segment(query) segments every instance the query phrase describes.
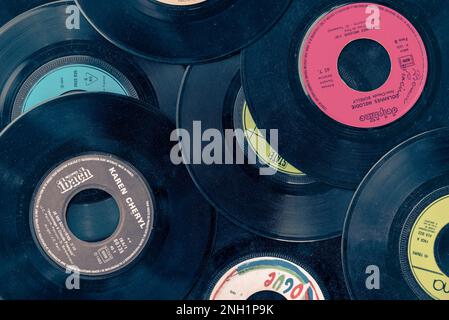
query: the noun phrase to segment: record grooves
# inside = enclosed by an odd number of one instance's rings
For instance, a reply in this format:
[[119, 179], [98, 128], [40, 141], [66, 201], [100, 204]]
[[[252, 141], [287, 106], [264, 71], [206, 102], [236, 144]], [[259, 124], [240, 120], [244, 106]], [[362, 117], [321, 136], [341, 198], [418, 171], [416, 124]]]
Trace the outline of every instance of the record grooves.
[[[403, 143], [387, 154], [370, 172], [360, 186], [349, 209], [343, 239], [343, 264], [345, 274], [352, 298], [368, 300], [377, 299], [397, 299], [401, 300], [418, 299], [448, 299], [444, 289], [448, 279], [447, 274], [446, 245], [448, 220], [447, 215], [449, 187], [449, 172], [447, 162], [449, 152], [448, 129], [438, 129], [418, 136]], [[368, 290], [365, 284], [366, 278], [365, 269], [370, 266], [376, 266], [380, 271], [380, 290]]]
[[[318, 242], [308, 243], [302, 243], [280, 242], [264, 238], [242, 229], [238, 228], [224, 217], [219, 216], [217, 222], [219, 226], [212, 255], [199, 281], [188, 299], [226, 300], [230, 298], [234, 300], [308, 300], [329, 299], [340, 300], [348, 297], [341, 269], [339, 249], [341, 239], [339, 238]], [[315, 284], [315, 292], [309, 284]], [[321, 291], [322, 295], [315, 295]]]
[[53, 0], [4, 0], [0, 9], [0, 26], [6, 25], [6, 23], [20, 14], [26, 11], [43, 4], [51, 2]]
[[[0, 134], [1, 166], [10, 169], [2, 174], [0, 205], [5, 209], [0, 219], [4, 227], [0, 237], [0, 277], [5, 280], [0, 288], [0, 295], [6, 299], [181, 299], [188, 294], [196, 280], [209, 252], [214, 233], [214, 214], [193, 186], [185, 169], [164, 160], [170, 154], [171, 146], [164, 143], [173, 129], [172, 125], [158, 110], [131, 98], [99, 93], [78, 93], [55, 99], [23, 115]], [[88, 242], [82, 241], [72, 234], [64, 214], [71, 199], [81, 191], [94, 189], [106, 192], [113, 197], [119, 208], [120, 222], [116, 230], [108, 238]], [[66, 269], [76, 266], [81, 274], [81, 290], [66, 290]], [[158, 126], [157, 132], [151, 129]], [[28, 161], [31, 154], [33, 161]]]
[[[258, 166], [248, 161], [243, 164], [223, 165], [215, 161], [211, 164], [197, 164], [187, 160], [194, 157], [192, 148], [181, 138], [184, 159], [188, 161], [188, 169], [194, 181], [209, 201], [215, 205], [223, 213], [241, 226], [264, 236], [284, 241], [310, 241], [332, 238], [340, 235], [347, 206], [352, 196], [352, 192], [331, 187], [320, 183], [286, 165], [284, 161], [271, 161], [269, 167], [265, 161], [270, 157], [265, 154], [259, 157]], [[207, 65], [188, 67], [180, 93], [178, 105], [178, 128], [187, 130], [190, 137], [195, 137], [194, 122], [201, 122], [201, 135], [209, 129], [218, 130], [224, 138], [226, 129], [237, 129], [246, 126], [241, 120], [245, 104], [241, 97], [241, 86], [239, 78], [239, 55], [227, 60]], [[250, 154], [255, 152], [254, 145], [248, 147], [248, 137], [256, 131], [253, 123], [246, 131], [247, 137], [243, 145], [225, 138], [220, 150], [224, 158], [227, 152], [235, 148], [235, 154], [244, 153], [247, 161]], [[271, 175], [261, 175], [260, 167], [282, 169]], [[267, 143], [259, 149], [262, 153], [266, 152]], [[201, 150], [205, 150], [207, 143], [203, 141]]]
[[[67, 15], [66, 8], [75, 3], [71, 1], [58, 1], [35, 8], [17, 17], [3, 27], [0, 37], [0, 67], [3, 71], [0, 76], [1, 94], [0, 124], [3, 127], [23, 113], [35, 106], [52, 98], [72, 92], [106, 92], [120, 94], [140, 99], [161, 108], [167, 114], [173, 113], [176, 84], [179, 83], [184, 69], [180, 66], [169, 66], [157, 65], [132, 57], [109, 44], [81, 17], [79, 29], [67, 29], [66, 24]], [[36, 32], [47, 35], [44, 37], [36, 37]]]
[[[243, 82], [250, 109], [254, 114], [258, 123], [265, 128], [279, 129], [279, 151], [285, 159], [304, 172], [324, 182], [344, 188], [355, 189], [369, 169], [385, 153], [403, 141], [419, 133], [446, 125], [448, 117], [443, 86], [448, 82], [445, 71], [448, 67], [447, 61], [442, 56], [449, 48], [449, 43], [446, 39], [446, 25], [439, 23], [449, 10], [449, 6], [407, 0], [376, 3], [347, 3], [337, 0], [326, 0], [318, 2], [295, 1], [276, 26], [259, 41], [244, 50], [242, 62]], [[369, 15], [365, 12], [373, 7], [377, 10], [382, 18], [380, 28], [367, 29], [366, 25]], [[386, 49], [391, 60], [391, 65], [380, 57]], [[378, 89], [382, 79], [387, 79]]]
[[[0, 137], [0, 300], [243, 300], [248, 302], [221, 304], [248, 313], [254, 301], [375, 300], [449, 300], [449, 110], [447, 98], [449, 85], [449, 1], [399, 0], [350, 1], [344, 0], [56, 0], [0, 0]], [[184, 303], [177, 314], [191, 315], [196, 308]], [[219, 311], [198, 306], [208, 316]]]
[[108, 0], [87, 1], [83, 0], [78, 0], [77, 3], [87, 18], [98, 31], [113, 43], [124, 50], [153, 60], [171, 63], [187, 64], [207, 61], [225, 57], [236, 52], [262, 36], [280, 17], [290, 5], [291, 0], [218, 0], [196, 1], [149, 1], [129, 0], [125, 2], [116, 3], [113, 7]]

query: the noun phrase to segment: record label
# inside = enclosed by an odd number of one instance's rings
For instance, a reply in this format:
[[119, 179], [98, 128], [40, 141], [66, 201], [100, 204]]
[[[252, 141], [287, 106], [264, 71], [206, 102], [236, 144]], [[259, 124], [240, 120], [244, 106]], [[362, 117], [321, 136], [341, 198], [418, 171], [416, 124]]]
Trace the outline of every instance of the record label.
[[[237, 161], [234, 165], [222, 165], [216, 162], [209, 164], [189, 164], [187, 167], [191, 176], [205, 197], [221, 212], [241, 227], [265, 237], [281, 240], [299, 242], [329, 239], [341, 235], [345, 214], [353, 192], [328, 186], [299, 171], [284, 160], [283, 149], [276, 149], [276, 139], [266, 137], [264, 129], [254, 122], [258, 120], [254, 112], [250, 112], [250, 102], [246, 103], [246, 99], [240, 77], [240, 55], [211, 64], [192, 66], [187, 69], [179, 95], [177, 119], [178, 128], [187, 130], [192, 137], [196, 134], [195, 123], [201, 119], [201, 130], [205, 135], [209, 129], [220, 131], [226, 142], [222, 146], [224, 153], [221, 163], [226, 163], [227, 150], [232, 151]], [[195, 151], [183, 138], [182, 145], [184, 159], [194, 159]]]
[[87, 56], [68, 56], [51, 61], [41, 67], [29, 76], [19, 91], [14, 103], [12, 115], [13, 120], [21, 114], [46, 101], [68, 93], [77, 92], [102, 92], [113, 93], [138, 98], [137, 92], [127, 78], [119, 71], [107, 63], [95, 58]]
[[252, 258], [236, 265], [226, 272], [218, 281], [210, 295], [210, 300], [250, 300], [256, 295], [266, 291], [281, 295], [286, 300], [325, 300], [324, 295], [318, 283], [312, 275], [300, 266], [281, 258], [273, 257], [267, 257]]
[[[423, 290], [434, 299], [441, 300], [449, 300], [449, 278], [440, 267], [440, 263], [437, 261], [439, 242], [444, 233], [445, 229], [449, 224], [449, 217], [447, 213], [449, 206], [449, 195], [437, 200], [428, 206], [421, 214], [416, 221], [411, 231], [408, 246], [408, 253], [409, 263], [415, 279]], [[447, 255], [446, 251], [443, 255]]]
[[276, 170], [285, 174], [296, 176], [304, 176], [304, 173], [297, 169], [289, 163], [276, 152], [265, 139], [262, 133], [258, 128], [252, 116], [248, 107], [246, 101], [244, 104], [242, 118], [245, 135], [250, 147], [263, 162], [268, 165], [272, 168]]
[[[145, 246], [150, 236], [152, 227], [154, 210], [151, 193], [145, 181], [137, 171], [130, 165], [110, 155], [91, 154], [78, 157], [64, 162], [51, 172], [37, 189], [32, 206], [33, 210], [32, 216], [35, 235], [43, 251], [57, 264], [62, 268], [75, 267], [79, 269], [81, 274], [93, 276], [104, 275], [120, 270], [135, 260]], [[75, 237], [68, 228], [66, 213], [70, 200], [82, 191], [93, 189], [101, 190], [110, 194], [117, 203], [120, 213], [120, 221], [118, 227], [111, 236], [101, 242], [85, 242]]]
[[[299, 70], [302, 86], [308, 96], [321, 111], [334, 120], [347, 126], [359, 128], [376, 128], [391, 124], [405, 115], [411, 110], [419, 99], [425, 87], [428, 75], [428, 59], [424, 42], [412, 23], [399, 13], [385, 6], [369, 3], [358, 3], [338, 7], [318, 19], [309, 30], [301, 46], [299, 57]], [[371, 40], [382, 46], [388, 54], [391, 64], [390, 72], [385, 82], [376, 89], [365, 92], [353, 89], [343, 80], [338, 67], [340, 55], [348, 45], [359, 40]], [[378, 25], [369, 26], [370, 13], [369, 8], [374, 8], [378, 13]]]
[[[0, 137], [1, 166], [18, 176], [12, 179], [8, 173], [2, 176], [4, 182], [0, 183], [0, 202], [5, 204], [2, 212], [3, 230], [0, 234], [1, 298], [20, 300], [183, 300], [192, 289], [205, 265], [215, 239], [216, 223], [214, 211], [196, 189], [185, 168], [167, 161], [175, 143], [167, 143], [175, 126], [162, 112], [150, 104], [122, 95], [96, 92], [70, 94], [53, 99], [24, 114], [5, 129]], [[67, 281], [70, 273], [76, 277]]]
[[179, 6], [186, 6], [198, 4], [204, 2], [208, 1], [206, 0], [157, 0], [155, 1], [170, 5]]
[[105, 71], [93, 66], [85, 65], [70, 65], [56, 69], [42, 77], [30, 91], [25, 99], [23, 107], [24, 112], [28, 111], [34, 106], [44, 101], [48, 100], [49, 96], [56, 97], [65, 93], [75, 91], [105, 92], [128, 95], [124, 87], [110, 74]]

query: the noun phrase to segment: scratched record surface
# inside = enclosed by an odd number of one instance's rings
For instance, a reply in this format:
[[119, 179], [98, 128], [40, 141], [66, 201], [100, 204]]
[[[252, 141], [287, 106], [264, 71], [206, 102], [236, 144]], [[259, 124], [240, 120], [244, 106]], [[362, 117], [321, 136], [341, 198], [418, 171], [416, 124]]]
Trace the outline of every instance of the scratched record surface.
[[190, 299], [223, 300], [321, 300], [325, 299], [338, 300], [347, 299], [348, 297], [340, 262], [340, 238], [313, 243], [301, 244], [273, 241], [247, 232], [228, 221], [221, 221], [219, 216], [215, 250], [206, 268]]
[[446, 87], [449, 80], [449, 60], [442, 58], [449, 49], [449, 23], [445, 18], [449, 12], [449, 2], [416, 0], [386, 0], [373, 3], [338, 0], [307, 1], [301, 0], [294, 2], [278, 23], [261, 40], [244, 50], [242, 66], [244, 87], [250, 109], [254, 112], [258, 124], [268, 129], [279, 129], [279, 150], [286, 160], [303, 171], [329, 184], [354, 190], [368, 171], [384, 154], [403, 141], [415, 135], [447, 124], [448, 115]]
[[241, 49], [257, 39], [271, 27], [280, 17], [290, 4], [291, 0], [147, 0], [114, 1], [112, 5], [110, 0], [78, 0], [77, 3], [87, 18], [102, 35], [121, 48], [151, 59], [164, 62], [185, 64], [209, 60], [226, 56]]
[[[241, 226], [266, 237], [289, 241], [310, 241], [326, 239], [341, 235], [346, 210], [352, 196], [352, 192], [325, 185], [304, 174], [288, 163], [273, 150], [256, 125], [245, 101], [240, 80], [240, 57], [236, 56], [224, 61], [190, 67], [185, 75], [178, 102], [178, 128], [186, 130], [193, 141], [181, 136], [184, 160], [189, 164], [188, 169], [196, 184], [211, 203], [229, 218]], [[236, 133], [237, 139], [225, 134], [228, 129]], [[199, 150], [197, 141], [202, 135], [203, 139]], [[218, 142], [218, 147], [213, 146]], [[202, 154], [202, 159], [197, 158]]]
[[0, 126], [4, 127], [19, 115], [48, 100], [72, 92], [107, 92], [128, 96], [149, 102], [174, 118], [175, 98], [184, 70], [181, 66], [171, 66], [141, 61], [124, 53], [107, 42], [78, 14], [80, 19], [79, 30], [76, 23], [77, 17], [74, 2], [68, 1], [59, 1], [40, 6], [24, 13], [11, 21], [2, 28], [0, 34], [0, 68], [2, 72], [0, 76]]
[[[405, 142], [386, 155], [370, 172], [359, 188], [350, 207], [344, 233], [343, 256], [345, 274], [352, 296], [359, 299], [431, 299], [448, 300], [449, 267], [448, 252], [449, 218], [448, 212], [449, 206], [449, 129], [439, 129], [420, 135]], [[367, 289], [366, 282], [370, 287], [377, 284], [380, 288], [372, 290]], [[367, 280], [366, 270], [374, 276]]]
[[[215, 220], [212, 210], [193, 185], [186, 169], [170, 162], [172, 123], [157, 110], [129, 97], [100, 93], [76, 93], [55, 99], [23, 115], [11, 124], [0, 136], [1, 163], [2, 171], [0, 204], [3, 208], [0, 223], [3, 227], [0, 236], [0, 295], [5, 299], [183, 299], [191, 290], [208, 255], [214, 233]], [[78, 283], [72, 278], [68, 283], [66, 270], [78, 271], [80, 275], [79, 290], [72, 290]], [[95, 219], [95, 213], [103, 217], [101, 221]], [[92, 220], [89, 224], [79, 219]]]

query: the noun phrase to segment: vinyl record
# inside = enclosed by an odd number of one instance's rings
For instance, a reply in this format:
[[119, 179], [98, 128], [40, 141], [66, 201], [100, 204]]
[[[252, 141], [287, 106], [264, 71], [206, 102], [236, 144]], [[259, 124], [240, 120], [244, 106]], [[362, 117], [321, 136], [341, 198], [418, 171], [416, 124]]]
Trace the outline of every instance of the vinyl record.
[[207, 297], [209, 300], [325, 300], [325, 294], [316, 277], [306, 267], [294, 262], [290, 259], [281, 255], [266, 253], [260, 253], [258, 254], [241, 257], [225, 268], [215, 281]]
[[370, 172], [359, 188], [350, 207], [344, 233], [343, 256], [345, 275], [352, 297], [359, 299], [430, 299], [445, 300], [449, 299], [448, 291], [449, 275], [448, 245], [449, 219], [448, 213], [449, 203], [449, 129], [439, 129], [418, 136], [405, 142], [386, 155]]
[[77, 4], [88, 19], [95, 27], [102, 34], [113, 43], [123, 49], [150, 59], [164, 62], [186, 64], [204, 61], [223, 57], [236, 52], [254, 41], [267, 31], [280, 17], [290, 4], [291, 0], [157, 0], [135, 0], [119, 1], [99, 0], [94, 1], [86, 0], [78, 0]]
[[373, 165], [388, 151], [405, 140], [415, 135], [447, 124], [449, 110], [446, 106], [446, 89], [449, 78], [449, 62], [441, 57], [449, 50], [449, 24], [445, 18], [449, 12], [449, 3], [438, 1], [408, 0], [386, 0], [372, 3], [337, 0], [306, 1], [297, 0], [289, 9], [279, 22], [262, 39], [245, 50], [243, 56], [243, 83], [251, 111], [255, 113], [256, 121], [266, 129], [279, 129], [279, 152], [291, 163], [306, 173], [329, 184], [350, 189], [354, 189]]
[[4, 25], [10, 20], [14, 18], [20, 14], [28, 10], [38, 6], [52, 1], [50, 0], [3, 0], [0, 9], [0, 26]]
[[144, 73], [151, 83], [151, 85], [154, 89], [157, 100], [157, 106], [163, 114], [167, 117], [174, 123], [176, 123], [177, 103], [177, 97], [185, 71], [185, 66], [156, 63], [143, 59], [135, 59], [137, 64]]
[[[340, 258], [338, 254], [340, 246], [340, 239], [329, 240], [318, 243], [298, 244], [278, 242], [249, 235], [245, 237], [235, 237], [231, 245], [217, 248], [197, 286], [195, 299], [216, 300], [325, 300], [329, 299], [338, 300], [347, 298], [347, 293], [339, 262]], [[220, 223], [216, 239], [231, 235], [222, 233], [222, 224]], [[228, 231], [239, 233], [239, 228], [235, 226]]]
[[[267, 140], [256, 138], [262, 136], [247, 107], [240, 80], [240, 57], [236, 56], [224, 61], [190, 67], [186, 72], [178, 102], [178, 125], [184, 160], [188, 165], [189, 172], [200, 189], [209, 201], [221, 212], [241, 226], [266, 237], [289, 241], [309, 241], [326, 239], [341, 235], [346, 210], [352, 196], [352, 192], [327, 186], [305, 175], [289, 164], [271, 148]], [[237, 138], [228, 135], [229, 129]]]
[[[168, 114], [172, 113], [176, 106], [175, 97], [184, 71], [182, 67], [157, 64], [141, 61], [124, 53], [107, 42], [94, 30], [81, 15], [72, 1], [59, 1], [35, 8], [17, 17], [2, 28], [0, 32], [0, 88], [0, 126], [4, 127], [12, 120], [37, 105], [52, 98], [72, 92], [106, 92], [120, 94], [141, 99], [158, 107]], [[75, 23], [79, 18], [79, 26]]]
[[[2, 208], [0, 240], [0, 295], [6, 299], [180, 299], [189, 294], [209, 253], [214, 230], [215, 219], [211, 209], [196, 190], [184, 167], [172, 164], [170, 160], [171, 145], [169, 141], [172, 125], [159, 111], [131, 98], [100, 93], [79, 93], [57, 98], [21, 116], [0, 135], [0, 165], [3, 169], [0, 178], [0, 204]], [[71, 229], [72, 225], [78, 226], [77, 231], [90, 231], [76, 223], [77, 217], [71, 217], [70, 208], [83, 202], [82, 197], [91, 197], [94, 191], [108, 195], [115, 200], [116, 210], [109, 209], [108, 214], [118, 216], [118, 222], [109, 235], [100, 234], [96, 239], [80, 239]], [[79, 283], [69, 278], [72, 270], [80, 273]], [[114, 219], [109, 218], [102, 221], [113, 226]], [[82, 218], [89, 219], [91, 212]]]

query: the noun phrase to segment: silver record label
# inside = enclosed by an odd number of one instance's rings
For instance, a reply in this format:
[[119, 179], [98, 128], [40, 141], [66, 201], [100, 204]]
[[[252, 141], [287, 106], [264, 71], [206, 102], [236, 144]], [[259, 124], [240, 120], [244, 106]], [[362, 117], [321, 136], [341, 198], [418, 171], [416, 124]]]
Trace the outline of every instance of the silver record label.
[[[66, 269], [75, 267], [83, 275], [93, 276], [106, 275], [122, 269], [135, 260], [145, 247], [150, 236], [153, 224], [154, 208], [152, 194], [144, 179], [138, 171], [129, 164], [111, 155], [91, 154], [77, 157], [64, 162], [51, 171], [37, 188], [32, 206], [33, 229], [37, 240], [42, 249], [51, 260], [61, 267]], [[67, 221], [67, 210], [70, 202], [79, 192], [95, 189], [104, 191], [111, 195], [116, 202], [119, 209], [120, 215], [118, 226], [111, 236], [101, 242], [86, 242], [79, 239], [70, 231]]]

